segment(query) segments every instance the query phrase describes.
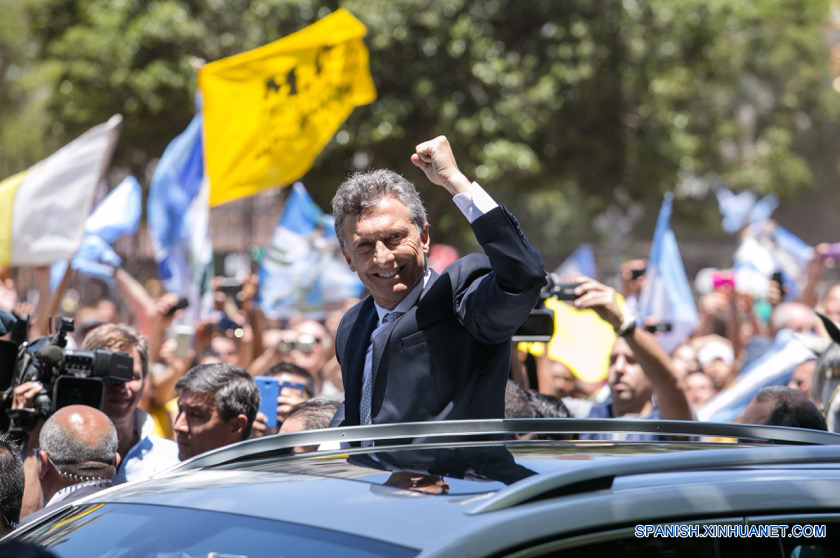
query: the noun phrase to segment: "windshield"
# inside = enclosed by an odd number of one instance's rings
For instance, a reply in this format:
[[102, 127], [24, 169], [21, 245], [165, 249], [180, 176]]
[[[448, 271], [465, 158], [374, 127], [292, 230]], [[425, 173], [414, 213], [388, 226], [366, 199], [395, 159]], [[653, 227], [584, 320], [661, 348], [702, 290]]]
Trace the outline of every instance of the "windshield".
[[96, 504], [72, 509], [26, 532], [18, 539], [47, 547], [61, 558], [265, 558], [317, 556], [368, 557], [408, 557], [417, 554], [415, 550], [353, 535], [290, 523], [267, 520], [252, 517], [183, 508], [125, 504]]

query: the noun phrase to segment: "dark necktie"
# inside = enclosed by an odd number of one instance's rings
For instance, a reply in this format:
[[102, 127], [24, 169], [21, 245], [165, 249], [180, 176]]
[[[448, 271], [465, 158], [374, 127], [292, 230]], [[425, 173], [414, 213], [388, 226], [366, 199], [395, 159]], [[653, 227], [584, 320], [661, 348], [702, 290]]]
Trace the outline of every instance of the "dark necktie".
[[[360, 424], [364, 425], [371, 424], [371, 407], [373, 383], [373, 369], [365, 378], [362, 387], [362, 393], [360, 405]], [[389, 312], [383, 316], [382, 323], [387, 324], [394, 321], [404, 314], [404, 312]]]

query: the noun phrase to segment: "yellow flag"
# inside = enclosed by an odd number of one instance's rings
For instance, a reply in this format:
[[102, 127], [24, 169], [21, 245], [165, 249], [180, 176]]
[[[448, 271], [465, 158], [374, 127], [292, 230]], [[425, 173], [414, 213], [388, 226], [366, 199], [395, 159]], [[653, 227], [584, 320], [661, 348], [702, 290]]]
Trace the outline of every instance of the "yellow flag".
[[200, 71], [198, 81], [203, 99], [204, 149], [206, 171], [210, 185], [210, 205], [215, 206], [273, 188], [290, 184], [305, 174], [311, 167], [316, 157], [355, 107], [373, 102], [376, 94], [369, 68], [368, 52], [362, 40], [366, 33], [366, 27], [346, 10], [341, 9], [302, 30], [265, 46], [208, 64]]

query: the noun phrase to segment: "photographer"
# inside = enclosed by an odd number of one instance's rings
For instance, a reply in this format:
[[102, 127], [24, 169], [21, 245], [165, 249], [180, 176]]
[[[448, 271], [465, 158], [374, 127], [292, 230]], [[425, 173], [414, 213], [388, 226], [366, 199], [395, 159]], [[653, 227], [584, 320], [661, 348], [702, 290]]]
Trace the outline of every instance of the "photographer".
[[[85, 339], [83, 348], [87, 350], [104, 349], [126, 353], [133, 360], [133, 378], [129, 381], [113, 381], [105, 383], [102, 410], [114, 424], [117, 432], [119, 454], [125, 456], [117, 471], [113, 483], [144, 479], [178, 462], [176, 443], [152, 435], [153, 422], [147, 414], [136, 408], [144, 388], [148, 370], [148, 345], [145, 339], [132, 328], [121, 324], [105, 324], [91, 331]], [[12, 410], [36, 409], [36, 398], [45, 395], [44, 385], [36, 381], [29, 381], [16, 386], [13, 391]], [[43, 422], [43, 417], [28, 431], [28, 441], [24, 458], [24, 466], [29, 483], [38, 484], [37, 472], [38, 466], [34, 452]], [[42, 507], [42, 496], [39, 490], [33, 489], [24, 502], [24, 513], [30, 513]]]
[[144, 337], [131, 327], [123, 324], [106, 324], [91, 331], [85, 339], [83, 348], [89, 350], [102, 348], [126, 353], [133, 357], [134, 371], [132, 381], [106, 384], [102, 411], [112, 420], [117, 431], [119, 453], [124, 457], [114, 478], [114, 484], [148, 478], [152, 475], [177, 463], [177, 446], [173, 441], [164, 439], [152, 434], [154, 426], [151, 416], [136, 407], [142, 395], [148, 373], [148, 345]]

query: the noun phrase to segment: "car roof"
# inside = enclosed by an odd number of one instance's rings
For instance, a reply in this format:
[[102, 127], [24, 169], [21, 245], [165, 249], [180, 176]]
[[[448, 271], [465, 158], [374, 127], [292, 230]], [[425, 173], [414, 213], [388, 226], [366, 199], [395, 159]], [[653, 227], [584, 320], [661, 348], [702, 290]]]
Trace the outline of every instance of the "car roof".
[[[697, 429], [698, 423], [635, 421], [462, 421], [438, 424], [369, 426], [274, 437], [245, 442], [197, 457], [149, 481], [133, 483], [95, 494], [86, 502], [143, 504], [225, 512], [298, 523], [359, 535], [423, 550], [423, 555], [481, 555], [486, 548], [513, 548], [545, 533], [576, 534], [609, 526], [708, 518], [740, 517], [746, 514], [840, 513], [840, 435], [769, 427], [706, 424], [701, 430], [711, 436], [732, 436], [753, 440], [748, 444], [669, 439], [646, 442], [550, 440], [489, 440], [487, 436], [512, 431], [570, 432], [603, 427], [624, 432], [639, 427], [669, 435]], [[409, 434], [423, 436], [425, 444], [398, 444], [294, 455], [282, 452], [318, 440], [391, 439]], [[448, 493], [435, 495], [387, 485], [396, 473], [418, 478], [428, 474], [448, 484]]]

